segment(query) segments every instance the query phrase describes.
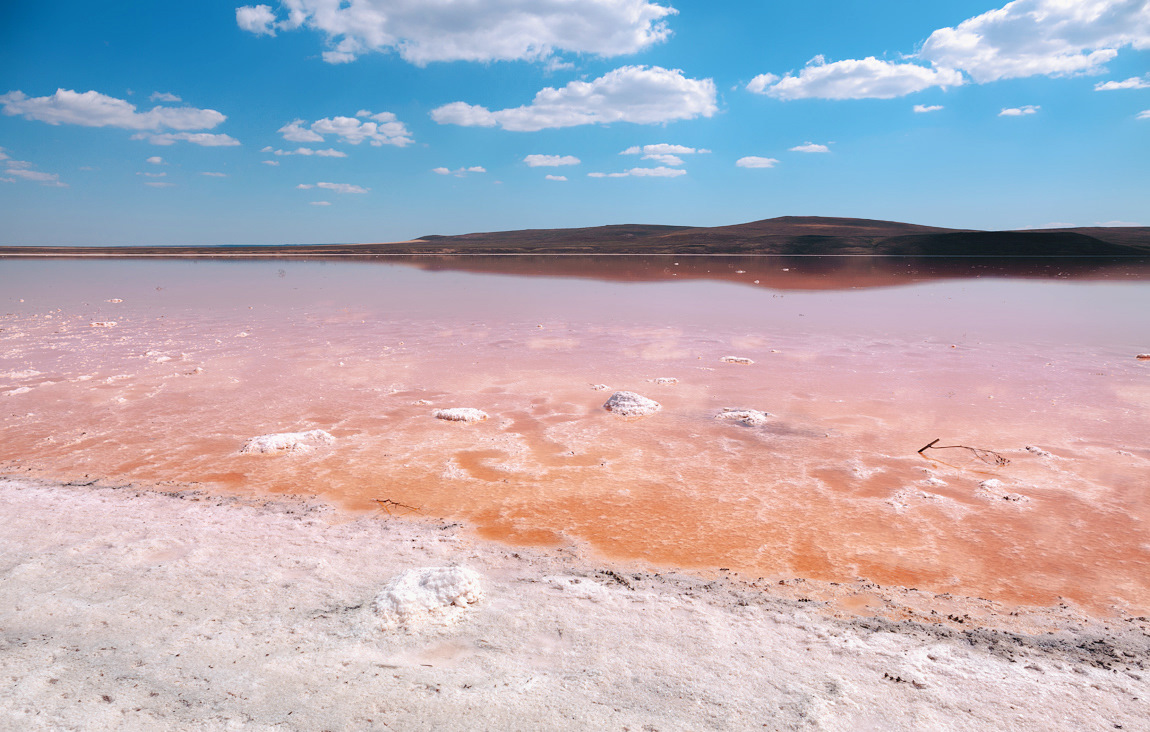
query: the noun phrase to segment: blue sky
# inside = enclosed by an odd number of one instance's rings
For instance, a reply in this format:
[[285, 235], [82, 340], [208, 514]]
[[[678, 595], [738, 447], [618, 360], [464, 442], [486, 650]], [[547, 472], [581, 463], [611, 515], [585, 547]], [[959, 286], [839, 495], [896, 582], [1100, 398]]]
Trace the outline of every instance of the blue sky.
[[1150, 0], [883, 1], [709, 2], [698, 0], [312, 0], [174, 3], [117, 2], [113, 13], [82, 2], [3, 3], [0, 24], [0, 244], [254, 244], [396, 241], [424, 234], [628, 223], [723, 225], [783, 215], [849, 216], [978, 229], [1150, 222]]

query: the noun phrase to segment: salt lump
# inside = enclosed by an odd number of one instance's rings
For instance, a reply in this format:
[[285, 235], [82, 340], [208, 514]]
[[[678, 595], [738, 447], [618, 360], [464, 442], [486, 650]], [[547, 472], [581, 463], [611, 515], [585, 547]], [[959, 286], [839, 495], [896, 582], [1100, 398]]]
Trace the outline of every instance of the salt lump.
[[468, 607], [483, 598], [479, 573], [465, 567], [430, 567], [408, 570], [392, 580], [373, 601], [372, 608], [384, 627], [409, 626], [429, 621], [448, 623], [460, 620]]
[[731, 356], [724, 356], [719, 359], [721, 362], [745, 365], [750, 365], [754, 363], [752, 359], [743, 357]]
[[980, 498], [999, 499], [1006, 501], [1022, 503], [1029, 502], [1029, 497], [1024, 495], [1005, 491], [1003, 482], [997, 479], [991, 479], [980, 482], [977, 494]]
[[450, 421], [454, 421], [472, 423], [486, 420], [488, 416], [485, 412], [474, 408], [449, 408], [434, 411], [434, 416], [439, 419]]
[[716, 419], [735, 420], [740, 421], [747, 425], [756, 427], [766, 425], [772, 415], [769, 413], [752, 409], [729, 408], [723, 408], [722, 412], [716, 415]]
[[662, 408], [658, 402], [633, 392], [627, 391], [616, 391], [603, 406], [605, 410], [624, 417], [641, 417], [653, 414]]
[[326, 431], [317, 429], [305, 432], [291, 433], [278, 433], [259, 436], [249, 439], [241, 449], [241, 453], [309, 452], [315, 449], [315, 445], [334, 444], [335, 438]]

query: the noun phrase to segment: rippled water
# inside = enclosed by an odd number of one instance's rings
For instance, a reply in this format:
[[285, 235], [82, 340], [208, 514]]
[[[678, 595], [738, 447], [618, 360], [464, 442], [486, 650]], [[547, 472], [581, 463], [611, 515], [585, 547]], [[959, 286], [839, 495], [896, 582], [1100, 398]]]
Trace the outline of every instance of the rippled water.
[[[1150, 362], [1134, 358], [1150, 348], [1150, 276], [1145, 265], [1078, 260], [936, 260], [708, 257], [460, 257], [336, 262], [266, 261], [0, 260], [0, 472], [66, 479], [205, 486], [218, 491], [319, 494], [350, 507], [401, 513], [468, 520], [486, 537], [530, 545], [579, 542], [604, 555], [684, 567], [725, 567], [756, 576], [875, 581], [1020, 603], [1052, 604], [1062, 597], [1097, 612], [1150, 610]], [[255, 434], [326, 429], [338, 442], [310, 454], [240, 455], [244, 441]], [[636, 391], [664, 405], [655, 416], [626, 421], [601, 409], [616, 389]], [[433, 419], [433, 409], [455, 406], [482, 408], [491, 418], [471, 426]], [[962, 449], [916, 451], [934, 439], [996, 451], [1010, 462], [995, 466]], [[773, 416], [762, 428], [714, 418], [725, 407], [760, 409]], [[752, 359], [751, 366], [722, 362], [729, 355]]]

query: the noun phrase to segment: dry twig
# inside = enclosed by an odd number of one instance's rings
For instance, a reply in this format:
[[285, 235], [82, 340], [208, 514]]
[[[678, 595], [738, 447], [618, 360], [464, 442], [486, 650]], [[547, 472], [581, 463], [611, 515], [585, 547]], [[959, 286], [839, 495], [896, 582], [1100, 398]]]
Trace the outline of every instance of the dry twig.
[[921, 455], [928, 449], [963, 449], [971, 451], [977, 458], [991, 465], [1004, 466], [1010, 463], [1009, 459], [994, 451], [960, 445], [940, 446], [936, 444], [942, 438], [937, 438], [917, 451]]

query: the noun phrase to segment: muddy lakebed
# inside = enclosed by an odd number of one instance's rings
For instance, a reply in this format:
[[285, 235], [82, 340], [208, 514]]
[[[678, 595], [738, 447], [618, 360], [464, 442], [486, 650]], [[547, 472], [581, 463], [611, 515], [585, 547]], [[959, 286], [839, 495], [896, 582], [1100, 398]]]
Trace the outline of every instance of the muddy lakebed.
[[[404, 257], [333, 261], [280, 260], [10, 259], [0, 261], [0, 474], [12, 477], [240, 496], [309, 496], [348, 511], [461, 522], [482, 539], [545, 549], [577, 545], [605, 560], [777, 581], [863, 582], [987, 600], [1007, 606], [1072, 606], [1097, 617], [1150, 615], [1150, 361], [1136, 358], [1150, 350], [1150, 267], [1137, 262], [658, 256], [654, 257]], [[316, 433], [303, 449], [243, 450], [253, 437]], [[603, 408], [618, 391], [658, 403], [643, 414]], [[477, 410], [484, 419], [435, 418], [452, 410]], [[847, 609], [866, 614], [867, 595], [855, 594]]]

